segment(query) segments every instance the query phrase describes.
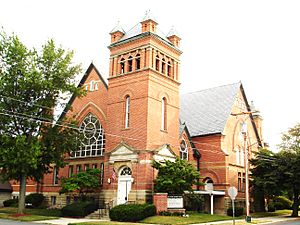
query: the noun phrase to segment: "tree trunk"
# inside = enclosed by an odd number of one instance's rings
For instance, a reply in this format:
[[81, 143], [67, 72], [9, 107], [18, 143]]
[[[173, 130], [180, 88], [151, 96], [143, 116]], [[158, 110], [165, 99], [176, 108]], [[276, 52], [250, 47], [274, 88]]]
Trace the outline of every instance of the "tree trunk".
[[24, 174], [22, 174], [20, 178], [20, 186], [19, 195], [18, 212], [19, 214], [23, 214], [24, 212], [25, 206], [25, 202], [26, 186], [26, 180], [27, 176]]
[[298, 213], [299, 201], [299, 191], [295, 186], [293, 191], [294, 193], [294, 195], [292, 209], [292, 215], [290, 216], [294, 217], [298, 217]]

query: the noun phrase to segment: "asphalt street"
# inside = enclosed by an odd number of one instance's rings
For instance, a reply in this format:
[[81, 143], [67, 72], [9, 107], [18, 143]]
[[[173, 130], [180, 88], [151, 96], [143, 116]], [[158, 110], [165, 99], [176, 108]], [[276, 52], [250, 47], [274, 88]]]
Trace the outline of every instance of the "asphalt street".
[[300, 220], [293, 220], [291, 221], [284, 221], [273, 223], [271, 224], [274, 225], [300, 225]]
[[0, 225], [47, 225], [45, 224], [40, 224], [28, 222], [23, 222], [8, 220], [0, 219]]

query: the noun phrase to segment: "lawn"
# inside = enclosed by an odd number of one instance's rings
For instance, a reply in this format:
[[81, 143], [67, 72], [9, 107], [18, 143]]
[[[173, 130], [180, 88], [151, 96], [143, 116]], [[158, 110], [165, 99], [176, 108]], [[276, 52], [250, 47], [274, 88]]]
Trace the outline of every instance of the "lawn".
[[[189, 218], [184, 217], [172, 216], [153, 216], [140, 221], [140, 223], [133, 223], [113, 222], [115, 221], [107, 222], [93, 222], [75, 223], [71, 225], [135, 225], [143, 223], [144, 224], [165, 224], [180, 225], [197, 223], [201, 223], [217, 221], [228, 220], [232, 220], [232, 217], [220, 215], [216, 215], [204, 214], [193, 212], [189, 212]], [[291, 214], [291, 210], [280, 210], [271, 213], [267, 212], [263, 213], [253, 213], [251, 216], [254, 218], [263, 217], [282, 216], [287, 215], [287, 216]], [[251, 224], [257, 224], [271, 222], [267, 220], [260, 220], [254, 219]], [[244, 225], [249, 224], [244, 221], [237, 221], [235, 225]], [[227, 223], [222, 223], [222, 225], [231, 225], [232, 223], [231, 221]], [[243, 219], [244, 216], [236, 218], [237, 219]]]
[[280, 216], [290, 216], [292, 212], [291, 210], [278, 210], [274, 212], [259, 212], [251, 214], [252, 217], [256, 218], [261, 217], [265, 217]]
[[25, 209], [25, 210], [24, 214], [21, 215], [17, 213], [17, 208], [11, 207], [3, 207], [5, 208], [0, 208], [0, 218], [5, 219], [17, 220], [22, 221], [35, 221], [42, 220], [55, 219], [61, 216], [61, 214], [60, 210], [54, 209]]

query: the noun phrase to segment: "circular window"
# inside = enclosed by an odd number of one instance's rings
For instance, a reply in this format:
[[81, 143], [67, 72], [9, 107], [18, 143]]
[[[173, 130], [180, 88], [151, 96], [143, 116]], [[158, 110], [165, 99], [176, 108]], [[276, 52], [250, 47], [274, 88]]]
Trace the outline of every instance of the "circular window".
[[105, 138], [104, 131], [98, 119], [91, 113], [89, 113], [84, 119], [81, 124], [79, 128], [82, 133], [84, 137], [78, 150], [72, 153], [72, 157], [84, 157], [99, 156], [103, 155], [105, 147]]

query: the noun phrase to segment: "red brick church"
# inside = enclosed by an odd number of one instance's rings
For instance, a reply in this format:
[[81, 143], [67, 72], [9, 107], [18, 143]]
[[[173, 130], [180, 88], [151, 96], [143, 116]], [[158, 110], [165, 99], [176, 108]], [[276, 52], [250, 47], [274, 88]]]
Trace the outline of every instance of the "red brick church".
[[[54, 167], [53, 173], [46, 174], [42, 182], [38, 184], [28, 182], [27, 193], [36, 192], [41, 192], [48, 197], [49, 204], [58, 207], [69, 201], [68, 196], [59, 195], [60, 185], [60, 179], [90, 168], [101, 168], [101, 189], [98, 194], [106, 203], [119, 204], [130, 202], [142, 202], [151, 201], [153, 193], [153, 180], [157, 172], [150, 166], [153, 159], [158, 161], [173, 160], [177, 157], [187, 160], [199, 169], [203, 182], [212, 183], [215, 191], [215, 211], [223, 212], [228, 203], [227, 189], [231, 186], [235, 186], [239, 190], [238, 199], [243, 200], [244, 196], [245, 169], [244, 164], [244, 141], [241, 137], [241, 127], [243, 122], [247, 123], [247, 146], [250, 156], [262, 146], [261, 118], [259, 114], [250, 113], [251, 109], [241, 83], [236, 83], [182, 95], [179, 91], [180, 81], [180, 38], [173, 27], [166, 36], [159, 30], [157, 22], [148, 12], [143, 20], [126, 33], [119, 24], [111, 32], [109, 76], [107, 82], [92, 63], [82, 78], [79, 85], [87, 91], [86, 96], [79, 98], [71, 97], [69, 102], [73, 109], [65, 108], [61, 117], [74, 117], [79, 123], [79, 127], [84, 135], [85, 139], [81, 146], [72, 152], [71, 156], [65, 158], [69, 165], [59, 170]], [[18, 195], [18, 185], [13, 182], [13, 195]], [[203, 195], [208, 195], [201, 186], [200, 191]]]

